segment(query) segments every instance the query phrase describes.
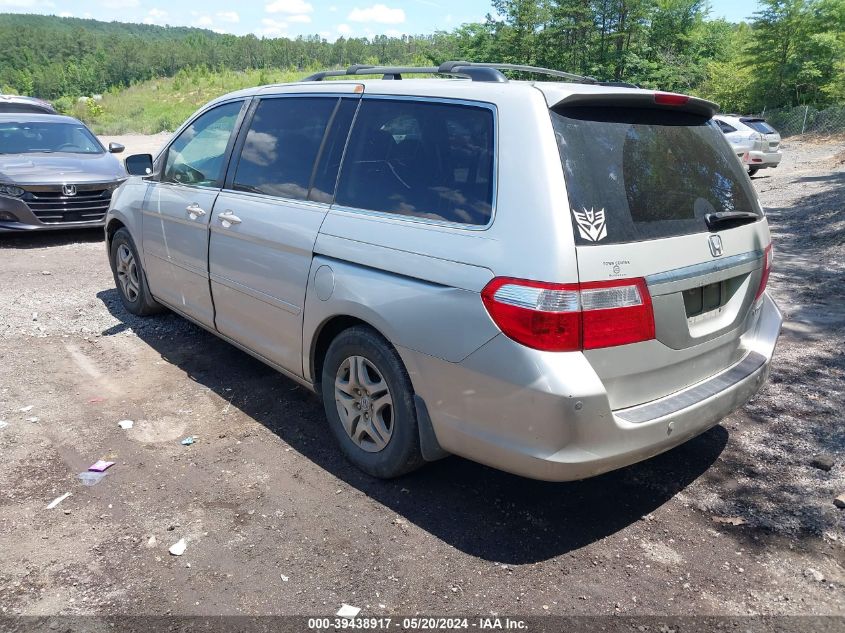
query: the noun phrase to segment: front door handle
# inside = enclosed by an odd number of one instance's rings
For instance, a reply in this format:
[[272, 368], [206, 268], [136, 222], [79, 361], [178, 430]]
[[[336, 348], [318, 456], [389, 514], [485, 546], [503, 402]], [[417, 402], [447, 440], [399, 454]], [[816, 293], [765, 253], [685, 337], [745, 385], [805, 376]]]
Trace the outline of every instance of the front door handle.
[[192, 203], [186, 207], [186, 211], [192, 216], [197, 217], [206, 215], [206, 211], [200, 207], [197, 203]]
[[234, 214], [231, 210], [227, 210], [219, 214], [218, 218], [222, 223], [225, 229], [232, 225], [241, 223], [242, 221], [239, 217]]

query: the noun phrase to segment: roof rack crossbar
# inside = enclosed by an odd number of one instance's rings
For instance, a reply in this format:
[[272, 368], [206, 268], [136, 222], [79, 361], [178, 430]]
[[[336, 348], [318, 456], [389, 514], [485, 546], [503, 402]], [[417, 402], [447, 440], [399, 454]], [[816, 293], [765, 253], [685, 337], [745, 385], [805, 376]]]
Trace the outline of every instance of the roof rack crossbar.
[[410, 67], [376, 66], [355, 64], [346, 69], [321, 71], [313, 74], [300, 81], [321, 81], [327, 77], [335, 77], [361, 75], [383, 75], [385, 79], [401, 79], [401, 75], [406, 74], [441, 74], [437, 67]]

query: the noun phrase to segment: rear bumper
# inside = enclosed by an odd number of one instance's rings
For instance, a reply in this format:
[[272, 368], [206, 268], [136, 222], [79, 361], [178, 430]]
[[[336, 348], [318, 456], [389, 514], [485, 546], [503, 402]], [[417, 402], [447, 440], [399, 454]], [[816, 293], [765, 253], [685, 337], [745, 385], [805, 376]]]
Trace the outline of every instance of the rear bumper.
[[446, 451], [525, 477], [559, 482], [586, 478], [641, 461], [681, 444], [712, 427], [755, 395], [766, 379], [782, 321], [781, 314], [767, 293], [756, 309], [761, 310], [756, 328], [742, 340], [747, 353], [741, 361], [716, 375], [659, 400], [627, 409], [611, 410], [604, 387], [581, 353], [549, 354], [525, 348], [500, 335], [459, 364], [447, 363], [400, 348], [418, 393], [426, 402], [437, 440]]
[[743, 161], [748, 167], [761, 168], [773, 168], [778, 166], [782, 158], [782, 153], [778, 151], [773, 152], [749, 151], [743, 157]]

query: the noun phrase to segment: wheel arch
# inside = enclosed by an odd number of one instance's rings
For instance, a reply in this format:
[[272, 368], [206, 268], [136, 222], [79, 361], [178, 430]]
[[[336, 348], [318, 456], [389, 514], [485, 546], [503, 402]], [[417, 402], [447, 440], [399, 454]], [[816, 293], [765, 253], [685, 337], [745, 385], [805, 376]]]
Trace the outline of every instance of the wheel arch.
[[353, 327], [362, 326], [370, 328], [391, 345], [390, 339], [378, 328], [371, 323], [359, 317], [346, 314], [336, 314], [323, 321], [318, 327], [311, 341], [309, 357], [309, 369], [313, 384], [318, 392], [321, 380], [323, 364], [328, 350], [333, 340], [342, 332]]
[[114, 235], [118, 230], [122, 228], [126, 228], [126, 224], [119, 218], [113, 217], [108, 222], [106, 226], [106, 244], [107, 248], [110, 252], [112, 242]]
[[[367, 327], [383, 338], [386, 343], [395, 349], [397, 348], [382, 331], [371, 323], [359, 317], [343, 314], [336, 314], [323, 321], [318, 327], [313, 338], [310, 348], [309, 360], [312, 383], [316, 392], [320, 394], [323, 365], [328, 350], [333, 340], [344, 331], [357, 326]], [[442, 448], [436, 436], [428, 410], [424, 400], [416, 391], [412, 373], [407, 366], [406, 359], [399, 354], [400, 361], [405, 367], [410, 383], [416, 411], [421, 454], [424, 460], [428, 462], [436, 461], [446, 457], [450, 454]]]

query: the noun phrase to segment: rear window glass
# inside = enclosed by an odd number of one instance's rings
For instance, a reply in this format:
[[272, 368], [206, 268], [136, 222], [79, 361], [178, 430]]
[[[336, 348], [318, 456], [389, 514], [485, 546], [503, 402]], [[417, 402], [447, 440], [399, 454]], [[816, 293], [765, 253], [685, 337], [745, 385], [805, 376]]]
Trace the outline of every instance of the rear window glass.
[[731, 133], [736, 131], [736, 128], [724, 122], [719, 120], [715, 120], [717, 124], [723, 133]]
[[53, 110], [45, 106], [39, 106], [35, 104], [30, 104], [17, 102], [17, 103], [0, 102], [0, 113], [54, 113]]
[[494, 181], [493, 112], [488, 108], [435, 102], [365, 99], [360, 108], [350, 139], [338, 185], [336, 202], [342, 206], [471, 225], [487, 225], [492, 215]]
[[552, 118], [566, 182], [574, 231], [577, 244], [622, 243], [706, 232], [705, 215], [712, 212], [739, 211], [759, 213], [749, 181], [718, 127], [702, 116], [658, 110], [601, 107], [574, 107], [552, 111]]
[[763, 120], [741, 120], [744, 124], [758, 132], [765, 134], [775, 133], [775, 130]]

